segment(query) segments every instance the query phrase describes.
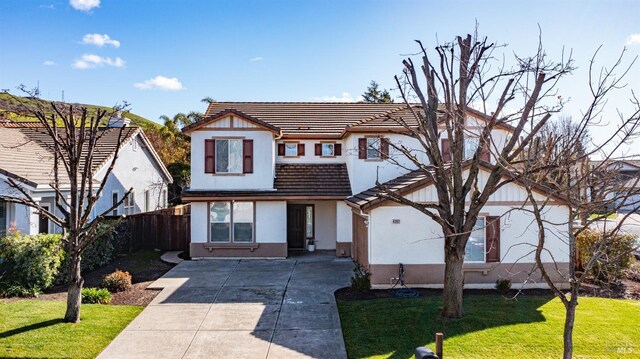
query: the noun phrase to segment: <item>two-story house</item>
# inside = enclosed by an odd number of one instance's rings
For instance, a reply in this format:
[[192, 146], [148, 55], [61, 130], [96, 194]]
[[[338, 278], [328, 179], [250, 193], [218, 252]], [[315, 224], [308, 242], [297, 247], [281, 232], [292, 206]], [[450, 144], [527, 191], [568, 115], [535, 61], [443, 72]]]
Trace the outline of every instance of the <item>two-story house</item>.
[[[119, 206], [111, 211], [110, 215], [128, 215], [160, 209], [167, 207], [167, 186], [173, 179], [142, 130], [136, 127], [127, 127], [123, 129], [119, 157], [107, 180], [105, 187], [93, 210], [94, 216], [102, 213], [120, 201], [129, 189], [133, 189], [131, 195]], [[21, 188], [43, 207], [56, 212], [56, 191], [50, 186], [54, 178], [53, 141], [39, 123], [6, 123], [0, 125], [0, 195], [15, 197], [21, 195], [19, 191], [9, 185], [9, 179], [19, 184]], [[4, 201], [0, 197], [0, 235], [12, 228], [28, 234], [49, 233], [59, 232], [60, 228], [56, 226], [34, 208]], [[94, 154], [93, 177], [97, 184], [103, 179], [114, 155], [120, 131], [125, 124], [113, 122], [111, 127], [100, 128], [101, 133]], [[70, 183], [65, 173], [60, 178], [60, 191], [67, 196]]]
[[[441, 286], [444, 272], [444, 243], [439, 226], [417, 210], [381, 199], [377, 194], [376, 180], [404, 195], [421, 202], [437, 201], [437, 197], [427, 178], [413, 167], [412, 162], [394, 149], [399, 145], [414, 149], [417, 157], [426, 160], [415, 139], [403, 134], [403, 128], [388, 116], [401, 116], [409, 121], [412, 117], [404, 104], [249, 102], [218, 102], [209, 105], [205, 119], [182, 130], [191, 137], [191, 186], [184, 194], [183, 200], [191, 203], [191, 257], [286, 257], [290, 251], [305, 251], [311, 239], [319, 250], [335, 250], [337, 257], [352, 257], [367, 268], [375, 285], [389, 285], [398, 275], [399, 264], [403, 262], [407, 284]], [[498, 189], [485, 208], [467, 247], [466, 283], [481, 286], [493, 286], [497, 278], [506, 277], [516, 282], [525, 280], [533, 265], [533, 246], [538, 242], [531, 213], [519, 209], [526, 201], [526, 191], [515, 182]], [[546, 248], [562, 269], [568, 261], [565, 226], [549, 227], [554, 233]], [[477, 148], [478, 140], [472, 136], [484, 127], [486, 118], [481, 112], [469, 111], [466, 124], [469, 137], [464, 144], [471, 157]], [[499, 148], [510, 138], [511, 126], [499, 126], [492, 131], [493, 145]], [[566, 217], [567, 207], [561, 199], [552, 199], [544, 215]], [[445, 157], [449, 156], [446, 131], [442, 131], [441, 146]], [[492, 162], [491, 151], [482, 151], [483, 160]], [[481, 182], [486, 178], [486, 168], [482, 167]], [[541, 192], [541, 198], [549, 197]]]

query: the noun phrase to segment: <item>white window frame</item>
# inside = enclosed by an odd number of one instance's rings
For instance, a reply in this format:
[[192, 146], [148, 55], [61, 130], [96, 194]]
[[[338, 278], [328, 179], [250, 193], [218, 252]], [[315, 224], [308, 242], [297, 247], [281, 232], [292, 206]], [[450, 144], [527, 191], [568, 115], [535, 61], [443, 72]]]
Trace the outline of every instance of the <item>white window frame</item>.
[[130, 215], [135, 213], [135, 192], [131, 191], [127, 197], [124, 202], [124, 212], [126, 215]]
[[[299, 148], [299, 143], [297, 142], [284, 142], [284, 157], [298, 157], [299, 155], [298, 146]], [[294, 146], [290, 149], [289, 146]], [[289, 150], [290, 152], [287, 151]]]
[[[112, 206], [119, 202], [120, 198], [120, 191], [116, 190], [115, 190], [113, 191], [112, 192]], [[118, 206], [112, 209], [112, 216], [118, 216], [120, 212], [120, 205], [118, 205]], [[114, 199], [114, 194], [115, 196], [115, 202]]]
[[[366, 137], [366, 159], [378, 160], [382, 159], [382, 138], [380, 137]], [[370, 152], [368, 151], [375, 151], [375, 155], [374, 156], [370, 156]]]
[[[219, 139], [215, 139], [215, 145], [214, 149], [215, 157], [214, 170], [216, 174], [243, 174], [243, 138], [221, 138]], [[222, 142], [227, 142], [227, 165], [226, 169], [221, 170], [218, 166], [218, 162], [222, 156], [218, 152], [218, 147]], [[231, 141], [238, 141], [240, 144], [240, 154], [237, 158], [239, 163], [232, 166]], [[236, 170], [232, 171], [235, 166]]]
[[[217, 244], [251, 244], [256, 243], [256, 220], [255, 216], [256, 210], [256, 203], [252, 201], [214, 201], [208, 203], [208, 218], [209, 216], [208, 225], [208, 243]], [[252, 206], [252, 222], [250, 222], [252, 225], [252, 238], [251, 242], [243, 241], [235, 241], [234, 226], [235, 223], [234, 218], [234, 203], [250, 203]], [[228, 203], [230, 211], [229, 216], [229, 222], [216, 222], [219, 223], [229, 223], [229, 232], [228, 241], [212, 241], [211, 224], [213, 223], [211, 217], [211, 209], [216, 202]], [[240, 223], [250, 223], [248, 222], [237, 222]]]
[[151, 209], [151, 192], [149, 189], [145, 189], [144, 192], [144, 203], [145, 209], [144, 207], [145, 212], [149, 212]]
[[[334, 157], [336, 156], [335, 149], [335, 142], [322, 142], [321, 145], [321, 157]], [[329, 147], [330, 145], [331, 150], [331, 154], [325, 154], [325, 146]]]
[[[482, 261], [469, 261], [465, 259], [463, 263], [486, 263], [487, 248], [486, 223], [486, 216], [478, 216], [476, 223], [476, 225], [478, 221], [482, 221], [482, 224], [478, 230], [473, 230], [469, 239], [473, 236], [475, 231], [481, 231], [482, 233], [483, 238], [484, 242], [483, 251], [483, 257]], [[465, 258], [466, 256], [466, 252], [467, 248], [465, 246]], [[468, 240], [467, 244], [468, 246], [470, 242]], [[474, 228], [476, 227], [474, 224]]]

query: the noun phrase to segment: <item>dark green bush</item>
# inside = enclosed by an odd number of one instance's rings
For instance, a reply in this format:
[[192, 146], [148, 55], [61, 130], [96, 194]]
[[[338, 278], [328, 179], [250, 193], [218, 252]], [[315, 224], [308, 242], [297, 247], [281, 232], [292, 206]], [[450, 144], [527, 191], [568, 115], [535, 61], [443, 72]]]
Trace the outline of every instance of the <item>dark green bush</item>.
[[507, 294], [511, 288], [512, 284], [511, 280], [504, 278], [496, 280], [496, 284], [495, 287], [498, 292], [503, 295]]
[[91, 304], [109, 304], [111, 300], [111, 293], [107, 289], [97, 288], [83, 288], [81, 293], [82, 297], [82, 303]]
[[[111, 262], [115, 258], [114, 239], [115, 233], [111, 230], [107, 230], [107, 232], [90, 243], [83, 252], [81, 256], [81, 269], [82, 273], [93, 270]], [[55, 281], [56, 284], [62, 284], [67, 283], [69, 266], [68, 258], [65, 251], [60, 269]], [[107, 224], [103, 224], [103, 228], [109, 228]]]
[[102, 283], [102, 287], [108, 290], [113, 293], [118, 292], [125, 291], [131, 288], [132, 284], [132, 278], [130, 274], [125, 271], [117, 270], [110, 274], [106, 275], [103, 279]]
[[351, 289], [358, 292], [369, 291], [371, 287], [370, 277], [371, 275], [363, 266], [356, 262], [355, 267], [353, 271], [354, 273], [351, 279]]
[[632, 235], [624, 234], [620, 234], [613, 236], [603, 237], [601, 232], [593, 230], [588, 230], [579, 234], [576, 239], [576, 244], [578, 249], [580, 265], [584, 268], [599, 248], [604, 250], [598, 257], [587, 274], [591, 279], [602, 284], [617, 284], [624, 276], [624, 272], [631, 264], [632, 258], [632, 251], [635, 245], [636, 237]]
[[27, 235], [17, 232], [12, 232], [7, 236], [0, 239], [0, 296], [35, 296], [53, 284], [62, 260], [63, 254], [61, 248], [61, 236], [56, 234]]

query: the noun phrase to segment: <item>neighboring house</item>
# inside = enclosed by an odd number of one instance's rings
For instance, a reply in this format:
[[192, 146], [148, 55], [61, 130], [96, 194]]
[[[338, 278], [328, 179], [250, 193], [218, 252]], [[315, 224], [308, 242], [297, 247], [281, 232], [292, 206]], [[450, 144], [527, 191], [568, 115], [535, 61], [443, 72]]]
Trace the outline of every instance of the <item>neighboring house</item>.
[[[615, 176], [613, 183], [615, 193], [609, 193], [608, 198], [618, 198], [614, 206], [624, 213], [632, 211], [640, 213], [640, 160], [624, 159], [626, 160], [611, 160], [606, 166], [607, 177], [611, 175]], [[602, 161], [591, 161], [591, 167], [602, 167]], [[596, 173], [596, 185], [598, 179]], [[624, 199], [624, 203], [620, 202]]]
[[[157, 155], [141, 129], [127, 126], [123, 131], [123, 139], [119, 157], [102, 193], [93, 210], [94, 216], [102, 213], [123, 197], [129, 188], [133, 188], [132, 196], [128, 197], [121, 205], [109, 214], [114, 215], [125, 215], [161, 209], [167, 207], [167, 186], [173, 179]], [[50, 185], [53, 181], [53, 163], [52, 140], [37, 123], [9, 123], [0, 125], [0, 195], [19, 195], [18, 191], [10, 187], [6, 180], [10, 178], [19, 183], [24, 190], [44, 207], [55, 211], [55, 194]], [[0, 234], [11, 228], [30, 234], [59, 232], [58, 228], [33, 208], [0, 200]], [[104, 177], [113, 157], [118, 139], [119, 128], [114, 128], [115, 121], [111, 127], [101, 128], [102, 134], [94, 153], [94, 180], [97, 184]], [[60, 178], [62, 190], [70, 184], [64, 170], [60, 170], [62, 174]]]
[[[335, 250], [337, 257], [352, 257], [371, 271], [372, 284], [380, 286], [390, 285], [398, 276], [399, 263], [404, 264], [406, 284], [442, 287], [444, 268], [444, 246], [440, 227], [417, 210], [381, 199], [377, 194], [376, 180], [415, 200], [426, 202], [438, 200], [424, 173], [416, 171], [409, 160], [393, 148], [390, 143], [418, 149], [417, 141], [403, 133], [403, 128], [388, 116], [400, 116], [411, 124], [413, 120], [408, 108], [402, 104], [334, 103], [258, 103], [223, 102], [210, 104], [205, 119], [182, 129], [191, 137], [191, 186], [184, 192], [183, 201], [191, 203], [191, 257], [286, 257], [290, 251], [305, 251], [311, 239], [318, 250]], [[534, 263], [533, 250], [537, 237], [532, 215], [521, 208], [526, 200], [526, 191], [515, 181], [498, 190], [484, 208], [468, 246], [465, 268], [467, 285], [494, 286], [497, 278], [510, 278], [516, 282], [525, 280]], [[549, 225], [546, 259], [553, 255], [561, 270], [568, 268], [567, 225]], [[464, 143], [470, 158], [479, 142], [474, 136], [485, 126], [486, 115], [470, 110], [467, 117], [469, 137]], [[554, 219], [567, 218], [568, 208], [561, 198], [553, 197], [547, 204], [544, 215]], [[492, 131], [493, 146], [500, 148], [508, 141], [513, 129], [509, 126], [499, 126]], [[442, 131], [441, 145], [444, 156], [450, 158], [446, 131]], [[483, 161], [494, 161], [489, 151], [481, 151]], [[537, 188], [540, 199], [549, 197], [543, 188]], [[480, 183], [486, 178], [487, 168], [482, 166]], [[426, 162], [424, 154], [417, 149], [414, 155]]]

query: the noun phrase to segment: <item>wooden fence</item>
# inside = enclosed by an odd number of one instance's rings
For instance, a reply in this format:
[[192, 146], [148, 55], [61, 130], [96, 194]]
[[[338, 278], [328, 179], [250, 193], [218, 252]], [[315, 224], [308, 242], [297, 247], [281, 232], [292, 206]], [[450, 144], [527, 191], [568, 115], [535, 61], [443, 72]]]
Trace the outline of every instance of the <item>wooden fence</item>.
[[141, 249], [158, 249], [162, 251], [177, 250], [188, 250], [190, 239], [190, 205], [184, 205], [155, 211], [126, 216], [129, 240], [129, 251], [135, 251]]

